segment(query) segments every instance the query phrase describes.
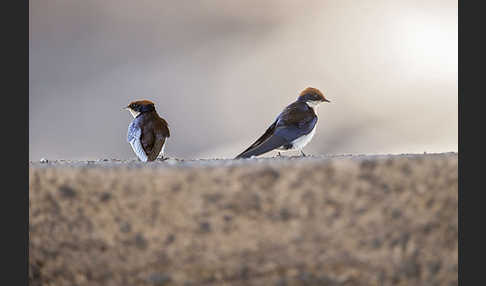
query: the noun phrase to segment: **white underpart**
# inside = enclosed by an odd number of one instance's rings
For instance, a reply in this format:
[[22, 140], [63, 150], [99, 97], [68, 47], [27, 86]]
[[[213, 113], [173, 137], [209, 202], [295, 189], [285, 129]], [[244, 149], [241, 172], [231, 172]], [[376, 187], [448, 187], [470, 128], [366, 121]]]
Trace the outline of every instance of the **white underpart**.
[[[317, 123], [317, 121], [312, 131], [308, 134], [300, 137], [291, 142], [292, 146], [292, 148], [287, 150], [289, 151], [294, 150], [302, 150], [312, 139], [316, 131]], [[319, 101], [309, 101], [305, 103], [312, 108], [316, 108], [316, 107], [323, 102]]]
[[301, 136], [293, 141], [292, 142], [292, 146], [291, 150], [302, 150], [312, 139], [316, 131], [317, 123], [316, 123], [313, 129], [309, 134]]
[[133, 139], [129, 142], [133, 150], [139, 159], [144, 162], [147, 162], [148, 158], [142, 146], [140, 139], [141, 134], [141, 130], [138, 130]]
[[314, 108], [315, 108], [320, 104], [323, 102], [319, 101], [307, 101], [306, 103], [309, 107]]

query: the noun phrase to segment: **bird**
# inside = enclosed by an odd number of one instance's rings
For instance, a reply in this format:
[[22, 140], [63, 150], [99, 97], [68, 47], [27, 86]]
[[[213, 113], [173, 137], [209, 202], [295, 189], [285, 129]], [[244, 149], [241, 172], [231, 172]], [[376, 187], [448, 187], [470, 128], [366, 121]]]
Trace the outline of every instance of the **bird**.
[[150, 161], [154, 161], [161, 152], [164, 157], [164, 152], [166, 140], [170, 137], [170, 133], [167, 121], [158, 115], [155, 109], [155, 105], [152, 101], [146, 100], [138, 100], [132, 102], [123, 109], [130, 112], [134, 119], [128, 126], [127, 139], [128, 142], [139, 159], [144, 162]]
[[325, 98], [322, 92], [316, 88], [308, 87], [303, 90], [299, 95], [296, 101], [287, 106], [277, 117], [275, 121], [268, 128], [263, 135], [256, 140], [251, 146], [235, 157], [235, 159], [248, 158], [266, 153], [273, 150], [282, 150], [284, 151], [299, 150], [302, 156], [306, 156], [302, 150], [311, 140], [315, 133], [318, 119], [314, 109], [323, 102], [331, 102]]

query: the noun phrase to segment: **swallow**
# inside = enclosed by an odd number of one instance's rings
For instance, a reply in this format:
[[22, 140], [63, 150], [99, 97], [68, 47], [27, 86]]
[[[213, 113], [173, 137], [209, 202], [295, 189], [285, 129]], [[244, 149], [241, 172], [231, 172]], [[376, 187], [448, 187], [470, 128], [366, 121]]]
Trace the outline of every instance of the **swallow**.
[[248, 158], [266, 153], [273, 150], [282, 150], [287, 151], [296, 150], [300, 150], [302, 156], [306, 156], [302, 150], [311, 140], [315, 133], [318, 119], [314, 109], [322, 102], [329, 102], [317, 88], [308, 87], [301, 92], [296, 101], [287, 106], [277, 117], [273, 124], [267, 129], [263, 135], [259, 138], [249, 147], [240, 154], [235, 157], [235, 159], [244, 158]]
[[170, 137], [170, 133], [167, 122], [157, 114], [154, 103], [148, 100], [140, 100], [138, 101], [134, 101], [124, 108], [124, 109], [129, 111], [134, 118], [128, 127], [127, 140], [128, 142], [139, 159], [144, 162], [155, 160], [161, 152], [163, 158], [166, 140]]

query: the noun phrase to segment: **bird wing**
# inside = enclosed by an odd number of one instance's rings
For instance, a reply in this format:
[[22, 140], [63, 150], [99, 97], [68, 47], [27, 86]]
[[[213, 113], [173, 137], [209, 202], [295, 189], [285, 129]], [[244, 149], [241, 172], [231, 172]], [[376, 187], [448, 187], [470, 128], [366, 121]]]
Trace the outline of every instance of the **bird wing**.
[[286, 144], [287, 144], [287, 141], [283, 138], [279, 136], [273, 135], [269, 136], [265, 141], [260, 144], [255, 146], [244, 152], [238, 155], [235, 159], [244, 158], [248, 158], [253, 156], [257, 156], [266, 153]]
[[148, 159], [152, 161], [156, 159], [163, 147], [165, 143], [166, 138], [163, 136], [157, 136], [155, 141], [151, 149], [147, 153]]
[[127, 140], [130, 144], [133, 150], [137, 156], [140, 160], [145, 162], [149, 159], [143, 147], [140, 139], [142, 134], [142, 130], [136, 126], [135, 121], [133, 121], [129, 126], [127, 136]]
[[168, 127], [168, 123], [164, 119], [159, 116], [157, 117], [161, 120], [159, 120], [159, 124], [158, 125], [160, 130], [160, 134], [164, 136], [165, 137], [170, 137], [170, 132]]
[[156, 113], [150, 114], [152, 115], [147, 115], [147, 119], [151, 120], [145, 120], [142, 126], [142, 134], [141, 141], [145, 151], [150, 161], [155, 160], [161, 151], [165, 143], [167, 137], [171, 136], [170, 135], [167, 122], [163, 118], [159, 117]]
[[265, 153], [281, 146], [286, 143], [282, 138], [273, 136], [277, 121], [275, 121], [265, 132], [261, 137], [256, 140], [253, 144], [241, 153], [235, 157], [235, 159], [242, 158], [247, 158]]
[[166, 138], [170, 136], [167, 122], [155, 113], [143, 113], [132, 121], [128, 129], [127, 140], [138, 157], [143, 161], [150, 161], [155, 160], [164, 146]]
[[283, 137], [289, 144], [301, 136], [309, 134], [314, 128], [317, 122], [317, 117], [313, 109], [306, 104], [302, 102], [294, 102], [294, 103], [286, 107], [282, 113], [278, 116], [276, 128], [274, 134], [278, 136]]
[[294, 103], [286, 107], [279, 115], [274, 123], [267, 129], [265, 133], [248, 148], [236, 157], [235, 159], [242, 158], [247, 158], [265, 153], [282, 146], [290, 143], [301, 136], [307, 134], [312, 131], [317, 121], [317, 117], [314, 111], [304, 103], [300, 102], [294, 102]]
[[277, 121], [276, 121], [268, 128], [267, 129], [264, 134], [257, 139], [253, 144], [246, 149], [240, 154], [236, 157], [240, 157], [239, 156], [253, 148], [254, 148], [260, 144], [273, 134]]

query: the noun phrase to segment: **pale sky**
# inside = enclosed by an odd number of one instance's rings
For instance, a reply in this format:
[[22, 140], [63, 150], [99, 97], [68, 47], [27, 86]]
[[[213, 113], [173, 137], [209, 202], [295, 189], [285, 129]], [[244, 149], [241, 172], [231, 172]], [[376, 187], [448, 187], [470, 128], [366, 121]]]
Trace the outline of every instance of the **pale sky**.
[[94, 159], [107, 158], [126, 159], [135, 157], [126, 139], [127, 126], [132, 119], [129, 113], [119, 111], [132, 100], [149, 99], [155, 102], [158, 113], [168, 121], [172, 134], [165, 149], [168, 156], [182, 158], [231, 158], [243, 150], [262, 134], [284, 107], [294, 101], [300, 91], [309, 86], [319, 88], [332, 102], [318, 108], [318, 128], [314, 139], [304, 150], [310, 154], [361, 154], [412, 153], [458, 151], [457, 77], [458, 45], [457, 1], [364, 1], [346, 0], [324, 1], [226, 1], [140, 1], [116, 0], [104, 1], [47, 0], [30, 2], [29, 160], [50, 159]]

